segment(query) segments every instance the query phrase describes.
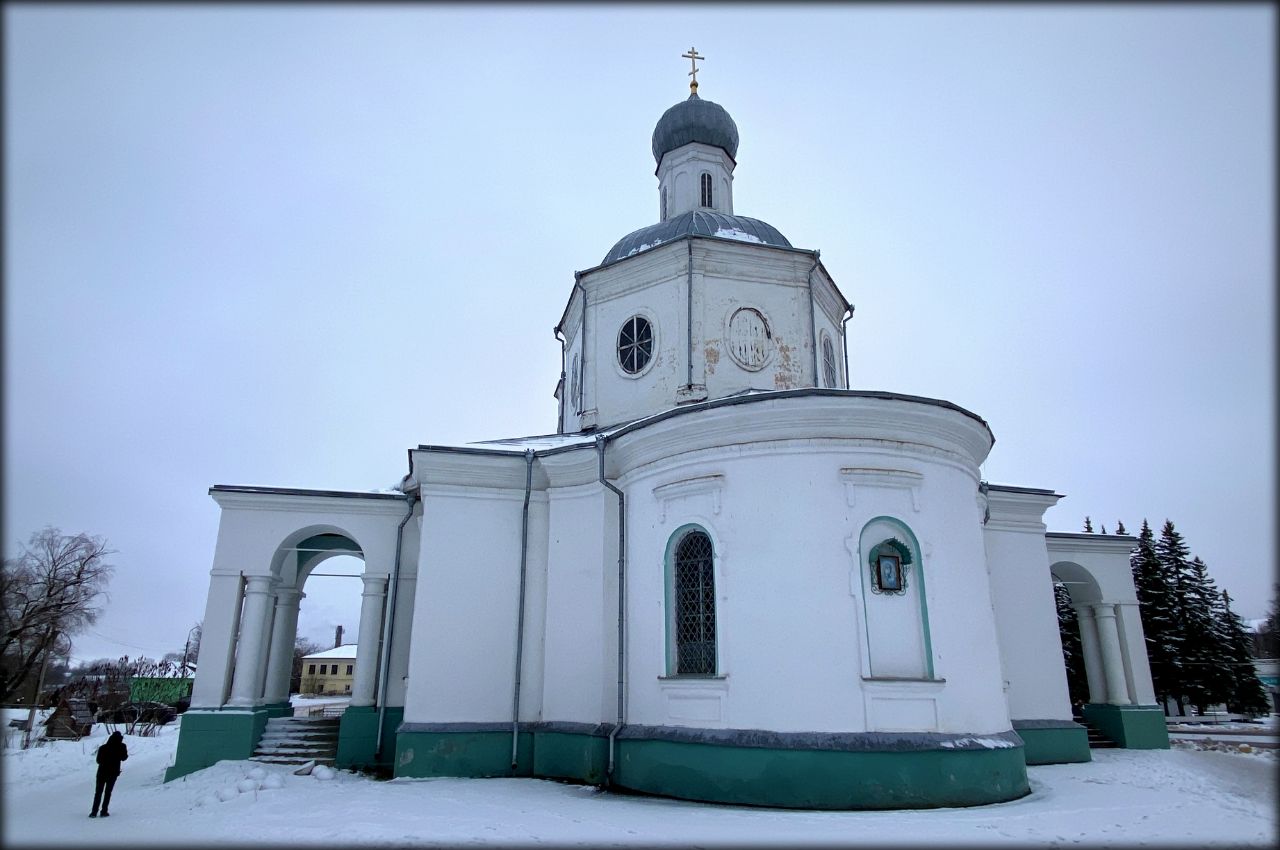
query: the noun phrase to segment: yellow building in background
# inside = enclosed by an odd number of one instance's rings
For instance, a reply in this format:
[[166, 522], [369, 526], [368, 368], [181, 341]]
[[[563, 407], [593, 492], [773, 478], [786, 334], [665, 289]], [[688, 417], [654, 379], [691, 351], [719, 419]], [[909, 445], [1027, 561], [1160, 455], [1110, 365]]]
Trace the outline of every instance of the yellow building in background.
[[350, 695], [352, 687], [354, 670], [357, 654], [357, 644], [345, 644], [324, 651], [303, 656], [300, 692], [305, 695], [317, 694], [326, 695]]

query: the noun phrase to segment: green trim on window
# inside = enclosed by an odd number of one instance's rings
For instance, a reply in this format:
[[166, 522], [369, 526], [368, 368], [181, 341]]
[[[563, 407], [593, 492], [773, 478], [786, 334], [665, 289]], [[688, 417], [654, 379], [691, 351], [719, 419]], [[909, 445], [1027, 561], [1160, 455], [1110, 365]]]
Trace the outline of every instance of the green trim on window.
[[[703, 525], [696, 523], [687, 523], [678, 527], [669, 537], [664, 558], [664, 603], [665, 661], [664, 668], [667, 677], [690, 678], [689, 674], [681, 675], [677, 673], [678, 665], [674, 631], [675, 623], [675, 601], [674, 594], [675, 554], [680, 542], [686, 534], [696, 531], [706, 535], [712, 546], [712, 566], [713, 586], [718, 589], [719, 582], [717, 558], [715, 554], [718, 550], [715, 538]], [[719, 631], [720, 621], [717, 603], [715, 675], [719, 675]], [[700, 679], [708, 676], [695, 676]]]
[[[927, 603], [927, 588], [923, 557], [923, 550], [911, 528], [904, 522], [896, 517], [881, 515], [868, 520], [858, 532], [858, 545], [861, 552], [862, 538], [868, 527], [877, 522], [883, 522], [893, 526], [907, 537], [909, 550], [905, 558], [911, 558], [911, 552], [919, 553], [917, 576], [920, 606], [921, 624], [924, 648], [926, 679], [936, 679], [935, 673]], [[858, 569], [862, 592], [864, 643], [866, 649], [869, 669], [875, 669], [871, 662], [873, 649], [870, 638], [867, 605], [869, 574], [860, 560]], [[894, 538], [876, 543], [872, 551], [887, 543], [902, 543]], [[912, 561], [904, 559], [904, 566]]]

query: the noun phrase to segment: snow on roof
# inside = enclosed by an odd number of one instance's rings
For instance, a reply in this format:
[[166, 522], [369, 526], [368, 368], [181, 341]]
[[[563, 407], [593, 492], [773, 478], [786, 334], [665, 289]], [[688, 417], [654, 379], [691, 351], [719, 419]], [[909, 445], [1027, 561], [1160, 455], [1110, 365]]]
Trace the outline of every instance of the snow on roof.
[[306, 659], [356, 658], [357, 654], [357, 644], [346, 644], [319, 652], [302, 656]]

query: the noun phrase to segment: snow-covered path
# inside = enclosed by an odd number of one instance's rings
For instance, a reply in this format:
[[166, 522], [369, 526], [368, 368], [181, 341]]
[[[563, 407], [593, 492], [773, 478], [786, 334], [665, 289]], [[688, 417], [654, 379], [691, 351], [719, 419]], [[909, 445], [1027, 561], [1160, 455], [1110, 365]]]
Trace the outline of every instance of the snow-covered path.
[[[705, 805], [660, 799], [599, 793], [596, 789], [538, 780], [494, 779], [372, 780], [341, 771], [329, 779], [292, 775], [287, 769], [228, 761], [166, 785], [160, 780], [173, 755], [177, 729], [164, 729], [158, 738], [127, 738], [131, 754], [116, 789], [110, 820], [86, 818], [93, 791], [93, 753], [106, 730], [80, 743], [62, 742], [22, 752], [4, 751], [3, 840], [4, 846], [160, 846], [265, 843], [284, 846], [339, 845], [456, 845], [460, 844], [585, 846], [850, 845], [1071, 845], [1133, 847], [1274, 845], [1277, 834], [1275, 807], [1277, 760], [1271, 755], [1184, 751], [1096, 751], [1092, 764], [1031, 767], [1032, 794], [1015, 802], [979, 808], [881, 812], [806, 812]], [[255, 767], [279, 776], [283, 787], [236, 793], [230, 790]]]

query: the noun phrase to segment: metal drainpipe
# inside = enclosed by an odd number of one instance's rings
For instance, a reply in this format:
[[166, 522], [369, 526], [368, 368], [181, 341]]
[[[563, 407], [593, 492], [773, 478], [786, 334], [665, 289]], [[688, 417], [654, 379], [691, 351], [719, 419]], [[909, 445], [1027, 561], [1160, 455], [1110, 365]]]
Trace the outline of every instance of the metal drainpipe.
[[377, 732], [375, 748], [375, 762], [382, 762], [384, 739], [383, 729], [385, 721], [391, 642], [401, 563], [403, 529], [411, 517], [417, 500], [417, 494], [412, 492], [408, 494], [406, 515], [401, 521], [397, 530], [396, 549], [382, 640], [382, 655], [379, 677], [379, 706]]
[[813, 273], [819, 263], [820, 251], [813, 250], [814, 262], [808, 273], [809, 315], [809, 320], [811, 335], [811, 349], [812, 373], [815, 387], [819, 386], [817, 350], [818, 337], [815, 322], [815, 317], [813, 287]]
[[[585, 408], [584, 403], [586, 379], [587, 351], [586, 347], [587, 337], [587, 309], [585, 288], [580, 284], [581, 273], [575, 270], [575, 288], [581, 293], [581, 311], [580, 334], [581, 343], [580, 347], [581, 355], [581, 362], [578, 398], [578, 413], [580, 417]], [[579, 431], [581, 426], [579, 422]]]
[[616, 494], [618, 498], [618, 545], [619, 549], [618, 562], [618, 631], [617, 638], [618, 648], [617, 717], [615, 725], [608, 738], [608, 761], [606, 775], [606, 784], [612, 783], [615, 763], [615, 739], [623, 724], [624, 718], [624, 670], [625, 574], [625, 493], [605, 479], [605, 454], [606, 438], [604, 434], [596, 437], [596, 444], [599, 456], [599, 470], [598, 479], [601, 484]]
[[845, 316], [842, 319], [841, 323], [842, 327], [842, 343], [844, 358], [844, 364], [845, 368], [844, 373], [846, 385], [845, 389], [850, 389], [849, 361], [848, 356], [847, 322], [852, 316], [854, 311], [854, 307], [851, 303], [847, 305]]
[[558, 418], [557, 433], [564, 433], [564, 423], [565, 413], [568, 402], [567, 396], [570, 388], [565, 384], [566, 374], [566, 340], [561, 334], [561, 328], [558, 324], [553, 330], [554, 337], [560, 342], [561, 350], [560, 392]]
[[534, 454], [533, 449], [525, 449], [526, 469], [526, 480], [522, 513], [521, 549], [520, 562], [517, 631], [513, 701], [512, 740], [511, 767], [515, 768], [517, 764], [519, 723], [518, 724], [523, 640], [523, 627], [525, 611], [527, 552], [528, 550], [528, 521]]
[[692, 244], [693, 240], [690, 236], [687, 240], [687, 284], [686, 288], [687, 300], [687, 345], [688, 357], [686, 386], [692, 391], [693, 363], [692, 309]]

